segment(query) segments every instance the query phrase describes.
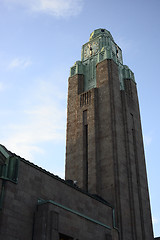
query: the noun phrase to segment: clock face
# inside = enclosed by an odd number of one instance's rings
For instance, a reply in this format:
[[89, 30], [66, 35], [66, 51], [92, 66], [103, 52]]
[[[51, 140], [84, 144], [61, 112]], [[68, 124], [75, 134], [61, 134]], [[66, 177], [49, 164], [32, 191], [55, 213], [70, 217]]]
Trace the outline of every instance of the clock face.
[[92, 47], [93, 55], [94, 55], [98, 52], [99, 46], [98, 47], [98, 42], [94, 42], [92, 43]]
[[90, 57], [94, 55], [98, 52], [99, 46], [98, 47], [98, 42], [91, 42], [93, 43], [89, 43], [85, 46], [84, 51], [84, 59], [88, 59], [86, 58]]

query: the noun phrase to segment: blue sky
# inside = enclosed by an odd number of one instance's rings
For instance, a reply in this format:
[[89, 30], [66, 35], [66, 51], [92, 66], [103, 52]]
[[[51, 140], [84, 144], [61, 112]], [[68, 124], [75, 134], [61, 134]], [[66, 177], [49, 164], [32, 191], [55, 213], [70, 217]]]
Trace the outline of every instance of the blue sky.
[[65, 146], [67, 91], [67, 84], [70, 68], [74, 62], [81, 59], [81, 46], [89, 40], [89, 36], [92, 31], [98, 28], [104, 28], [110, 31], [115, 41], [121, 48], [123, 52], [123, 58], [124, 64], [128, 65], [135, 74], [138, 89], [146, 158], [151, 203], [155, 236], [160, 236], [160, 203], [159, 205], [160, 193], [159, 187], [160, 181], [160, 176], [159, 172], [160, 166], [160, 150], [159, 141], [160, 131], [159, 127], [160, 119], [159, 97], [160, 85], [159, 79], [160, 61], [160, 1], [158, 0], [124, 0], [122, 1], [94, 0], [0, 0], [0, 110], [0, 143], [4, 145], [10, 150], [44, 168], [62, 177], [64, 176]]

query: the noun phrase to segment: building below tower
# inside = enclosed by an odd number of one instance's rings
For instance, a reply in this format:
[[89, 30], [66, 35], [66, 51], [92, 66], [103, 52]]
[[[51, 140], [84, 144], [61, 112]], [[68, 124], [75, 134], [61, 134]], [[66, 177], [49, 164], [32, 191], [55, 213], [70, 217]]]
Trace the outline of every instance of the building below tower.
[[0, 217], [0, 239], [3, 240], [70, 240], [82, 240], [80, 239], [92, 240], [94, 235], [94, 239], [113, 239], [118, 240], [118, 230], [115, 224], [115, 213], [112, 205], [97, 196], [92, 195], [79, 188], [71, 181], [65, 181], [56, 176], [8, 151], [4, 146], [0, 145]]

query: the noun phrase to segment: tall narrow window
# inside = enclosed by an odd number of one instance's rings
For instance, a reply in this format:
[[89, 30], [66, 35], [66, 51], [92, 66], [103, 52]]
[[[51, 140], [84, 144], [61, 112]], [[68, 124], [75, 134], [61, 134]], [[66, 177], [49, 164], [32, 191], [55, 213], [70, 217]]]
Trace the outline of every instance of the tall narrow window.
[[84, 171], [83, 169], [84, 175], [84, 188], [87, 192], [88, 190], [88, 128], [87, 115], [87, 111], [86, 109], [83, 113], [83, 167]]

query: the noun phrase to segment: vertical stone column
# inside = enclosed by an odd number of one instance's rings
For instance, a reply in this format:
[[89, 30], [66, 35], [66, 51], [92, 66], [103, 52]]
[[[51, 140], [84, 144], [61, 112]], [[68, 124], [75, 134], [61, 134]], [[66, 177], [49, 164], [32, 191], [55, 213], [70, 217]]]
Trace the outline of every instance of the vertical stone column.
[[126, 150], [126, 154], [127, 158], [129, 182], [130, 204], [132, 219], [132, 226], [134, 239], [153, 239], [153, 233], [151, 216], [149, 196], [146, 169], [144, 151], [142, 133], [140, 116], [138, 99], [137, 92], [136, 83], [130, 79], [125, 79], [124, 81], [125, 89], [122, 93], [122, 101], [124, 113], [125, 130], [126, 142], [125, 140]]

